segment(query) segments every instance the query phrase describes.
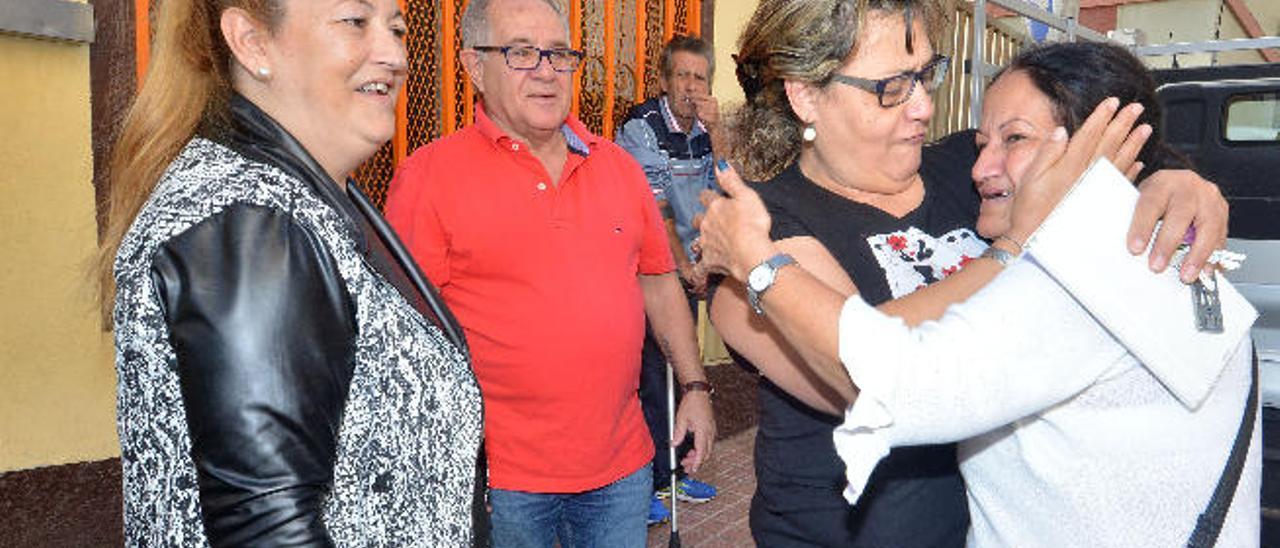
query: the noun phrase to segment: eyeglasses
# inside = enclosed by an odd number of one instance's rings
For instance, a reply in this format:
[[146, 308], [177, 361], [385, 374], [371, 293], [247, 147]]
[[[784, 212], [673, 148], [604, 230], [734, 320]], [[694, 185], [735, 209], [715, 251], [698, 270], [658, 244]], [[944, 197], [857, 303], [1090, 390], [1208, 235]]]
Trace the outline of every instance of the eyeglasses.
[[574, 72], [580, 65], [585, 55], [582, 51], [566, 48], [560, 48], [542, 49], [537, 47], [525, 45], [515, 45], [513, 46], [477, 46], [470, 49], [483, 52], [499, 51], [503, 54], [508, 67], [514, 70], [531, 71], [537, 69], [544, 58], [548, 60], [552, 69], [557, 72]]
[[920, 82], [927, 92], [932, 92], [942, 85], [949, 67], [950, 59], [942, 55], [935, 55], [933, 59], [918, 71], [907, 71], [888, 78], [877, 80], [864, 79], [837, 73], [832, 75], [833, 81], [848, 85], [877, 95], [880, 105], [884, 108], [890, 108], [906, 102], [913, 92], [916, 82]]

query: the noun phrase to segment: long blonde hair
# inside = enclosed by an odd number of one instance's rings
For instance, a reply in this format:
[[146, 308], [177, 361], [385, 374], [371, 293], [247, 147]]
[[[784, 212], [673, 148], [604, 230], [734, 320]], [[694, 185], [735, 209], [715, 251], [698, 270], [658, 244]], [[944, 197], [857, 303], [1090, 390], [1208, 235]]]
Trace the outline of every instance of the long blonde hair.
[[274, 30], [283, 18], [282, 0], [161, 0], [152, 49], [152, 59], [144, 82], [128, 112], [112, 152], [108, 176], [108, 193], [100, 207], [107, 212], [105, 227], [101, 237], [95, 267], [104, 326], [110, 326], [115, 290], [113, 267], [120, 242], [165, 170], [202, 124], [218, 124], [225, 120], [232, 89], [230, 51], [220, 32], [220, 18], [224, 10], [234, 7], [244, 10]]
[[736, 74], [747, 101], [730, 116], [733, 148], [730, 154], [746, 178], [757, 180], [769, 180], [797, 159], [801, 148], [802, 122], [792, 110], [784, 86], [787, 80], [819, 86], [830, 84], [831, 77], [857, 50], [862, 24], [870, 12], [902, 13], [908, 24], [907, 48], [912, 50], [911, 21], [917, 17], [924, 21], [930, 39], [935, 39], [942, 25], [943, 18], [940, 0], [762, 0], [739, 39]]

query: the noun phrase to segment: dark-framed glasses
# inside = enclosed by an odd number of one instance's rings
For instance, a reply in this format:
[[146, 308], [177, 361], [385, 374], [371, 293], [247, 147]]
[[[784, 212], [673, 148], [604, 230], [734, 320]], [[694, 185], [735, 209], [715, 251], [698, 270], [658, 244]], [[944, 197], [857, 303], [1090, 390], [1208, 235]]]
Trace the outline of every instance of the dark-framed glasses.
[[837, 73], [832, 75], [833, 81], [854, 87], [877, 95], [880, 105], [886, 109], [906, 102], [911, 96], [917, 82], [921, 84], [927, 92], [933, 92], [943, 84], [951, 59], [942, 55], [935, 55], [927, 64], [918, 71], [907, 71], [891, 77], [877, 80], [864, 79]]
[[559, 48], [543, 49], [528, 45], [513, 45], [511, 46], [478, 46], [471, 48], [477, 51], [486, 52], [498, 51], [503, 54], [508, 67], [514, 70], [530, 71], [535, 70], [539, 67], [543, 59], [547, 60], [554, 71], [559, 72], [573, 72], [579, 67], [584, 57], [584, 52], [568, 48]]

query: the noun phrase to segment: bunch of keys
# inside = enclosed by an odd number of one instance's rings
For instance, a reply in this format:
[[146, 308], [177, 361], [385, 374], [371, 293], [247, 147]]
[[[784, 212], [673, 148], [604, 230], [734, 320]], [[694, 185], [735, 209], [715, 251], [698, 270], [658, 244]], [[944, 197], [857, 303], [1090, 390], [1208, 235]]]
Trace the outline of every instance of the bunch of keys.
[[[1221, 249], [1213, 252], [1200, 273], [1197, 280], [1190, 285], [1191, 295], [1197, 330], [1208, 333], [1222, 333], [1224, 329], [1216, 272], [1220, 269], [1226, 271], [1237, 269], [1246, 257], [1244, 254]], [[1189, 250], [1190, 244], [1194, 239], [1194, 227], [1188, 230], [1183, 242], [1175, 252], [1170, 264], [1173, 271], [1178, 271]]]

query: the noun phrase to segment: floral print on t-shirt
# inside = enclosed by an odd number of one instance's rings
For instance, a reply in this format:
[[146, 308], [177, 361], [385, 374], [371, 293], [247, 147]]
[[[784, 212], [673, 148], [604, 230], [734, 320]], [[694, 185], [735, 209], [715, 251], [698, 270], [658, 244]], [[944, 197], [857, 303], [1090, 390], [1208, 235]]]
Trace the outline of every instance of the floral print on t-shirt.
[[904, 230], [869, 236], [867, 241], [880, 266], [883, 270], [894, 299], [904, 296], [955, 273], [971, 260], [978, 257], [988, 245], [971, 230], [966, 228], [955, 229], [939, 237], [933, 236], [911, 225]]

